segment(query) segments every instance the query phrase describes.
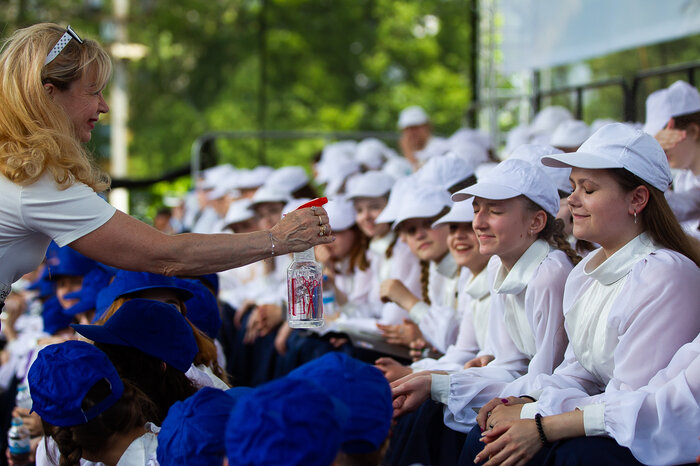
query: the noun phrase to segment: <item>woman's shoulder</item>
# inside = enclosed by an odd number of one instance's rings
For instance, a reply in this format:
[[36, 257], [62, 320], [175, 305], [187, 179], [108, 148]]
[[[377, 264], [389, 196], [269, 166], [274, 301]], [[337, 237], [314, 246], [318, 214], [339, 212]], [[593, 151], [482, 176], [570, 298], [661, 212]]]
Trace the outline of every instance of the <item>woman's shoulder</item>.
[[632, 274], [653, 274], [650, 276], [663, 277], [665, 282], [671, 277], [682, 277], [684, 282], [695, 280], [700, 280], [700, 268], [688, 257], [676, 251], [665, 248], [661, 248], [651, 252], [645, 256], [634, 265], [632, 269]]

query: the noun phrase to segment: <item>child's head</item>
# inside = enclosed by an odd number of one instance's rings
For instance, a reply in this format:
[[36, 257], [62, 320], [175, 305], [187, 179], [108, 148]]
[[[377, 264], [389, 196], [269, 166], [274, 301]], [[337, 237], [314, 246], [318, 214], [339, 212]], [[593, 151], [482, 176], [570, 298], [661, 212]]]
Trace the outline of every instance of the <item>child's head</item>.
[[415, 186], [414, 188], [406, 190], [395, 221], [393, 227], [415, 255], [422, 261], [440, 261], [447, 252], [447, 238], [448, 230], [446, 225], [439, 225], [433, 228], [433, 223], [451, 207], [451, 203], [448, 192], [441, 189], [422, 186]]
[[69, 341], [48, 346], [40, 351], [36, 360], [30, 369], [28, 377], [34, 410], [41, 416], [46, 434], [54, 438], [62, 455], [67, 459], [76, 462], [82, 457], [98, 461], [100, 452], [112, 442], [115, 434], [126, 434], [143, 425], [151, 416], [153, 406], [146, 396], [128, 382], [122, 381], [107, 356], [94, 346], [82, 341]]
[[473, 228], [472, 224], [474, 217], [474, 212], [472, 203], [473, 199], [461, 202], [456, 202], [452, 207], [449, 212], [434, 223], [433, 227], [443, 224], [448, 226], [447, 246], [457, 265], [462, 267], [466, 267], [472, 271], [475, 275], [482, 270], [486, 265], [491, 256], [480, 253], [478, 240]]
[[387, 223], [377, 223], [377, 218], [387, 205], [388, 197], [395, 180], [389, 175], [385, 173], [376, 171], [370, 171], [349, 180], [347, 188], [348, 199], [352, 200], [356, 213], [356, 222], [361, 231], [370, 238], [381, 237], [387, 234], [390, 230], [390, 225]]
[[191, 397], [173, 404], [162, 424], [158, 437], [157, 457], [160, 464], [221, 465], [226, 455], [225, 435], [227, 423], [231, 412], [240, 396], [250, 393], [252, 389], [248, 387], [237, 387], [225, 391], [209, 387], [204, 387]]
[[555, 185], [542, 169], [520, 159], [509, 159], [502, 162], [490, 171], [476, 184], [461, 191], [453, 196], [453, 200], [460, 201], [473, 197], [474, 215], [473, 226], [479, 241], [481, 254], [494, 254], [499, 256], [506, 267], [510, 268], [540, 236], [549, 221], [553, 222], [559, 208], [559, 197]]
[[686, 255], [697, 263], [699, 262], [697, 252], [683, 232], [667, 203], [663, 193], [671, 183], [672, 177], [664, 151], [655, 139], [648, 134], [621, 124], [610, 124], [602, 128], [589, 138], [576, 153], [544, 157], [543, 163], [556, 167], [572, 167], [571, 179], [574, 191], [569, 198], [569, 204], [574, 220], [574, 235], [579, 238], [598, 243], [605, 249], [614, 251], [645, 230], [657, 243]]

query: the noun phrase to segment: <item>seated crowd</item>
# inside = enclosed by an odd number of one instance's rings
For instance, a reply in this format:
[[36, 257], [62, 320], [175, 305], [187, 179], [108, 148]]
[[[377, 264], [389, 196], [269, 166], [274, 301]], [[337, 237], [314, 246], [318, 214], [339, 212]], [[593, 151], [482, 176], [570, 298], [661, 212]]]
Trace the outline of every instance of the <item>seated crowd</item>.
[[[400, 155], [377, 138], [328, 144], [310, 167], [240, 169], [224, 164], [203, 171], [193, 191], [158, 213], [153, 225], [169, 233], [243, 233], [272, 228], [287, 213], [323, 193], [334, 242], [314, 248], [323, 270], [324, 327], [296, 330], [287, 325], [287, 272], [292, 255], [281, 255], [216, 274], [176, 277], [114, 269], [87, 258], [68, 247], [51, 246], [41, 267], [14, 284], [3, 311], [0, 377], [5, 428], [29, 435], [35, 464], [178, 465], [230, 465], [593, 464], [681, 464], [695, 462], [700, 450], [700, 99], [697, 89], [681, 81], [648, 96], [646, 125], [601, 121], [588, 126], [561, 107], [543, 108], [530, 125], [512, 130], [502, 153], [478, 130], [464, 128], [445, 139], [432, 134], [429, 118], [420, 107], [407, 107], [398, 118]], [[17, 459], [11, 444], [7, 456]]]

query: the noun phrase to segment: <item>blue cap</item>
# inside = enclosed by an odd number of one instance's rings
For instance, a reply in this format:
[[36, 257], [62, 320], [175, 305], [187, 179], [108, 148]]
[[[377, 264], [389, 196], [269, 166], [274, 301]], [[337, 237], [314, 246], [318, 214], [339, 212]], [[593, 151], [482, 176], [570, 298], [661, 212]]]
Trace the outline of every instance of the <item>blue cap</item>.
[[192, 297], [184, 302], [187, 309], [186, 317], [197, 327], [212, 339], [216, 338], [222, 325], [220, 313], [217, 300], [208, 288], [197, 279], [176, 279], [176, 284], [184, 289], [188, 290], [192, 293]]
[[210, 273], [212, 274], [207, 274], [196, 277], [197, 279], [205, 281], [212, 288], [214, 296], [218, 298], [219, 290], [219, 278], [217, 273]]
[[368, 453], [378, 450], [386, 439], [389, 432], [393, 411], [391, 390], [388, 381], [377, 368], [339, 352], [332, 352], [295, 369], [287, 377], [310, 380], [322, 387], [330, 394], [340, 399], [350, 409], [350, 416], [344, 426], [344, 436], [341, 449], [347, 453]]
[[249, 394], [241, 397], [232, 412], [226, 430], [226, 450], [230, 464], [243, 465], [267, 465], [284, 464], [290, 466], [327, 466], [333, 462], [340, 448], [342, 437], [342, 427], [349, 413], [347, 407], [316, 384], [306, 380], [284, 377], [258, 387]]
[[175, 281], [175, 278], [162, 275], [145, 272], [136, 272], [119, 270], [110, 285], [98, 293], [96, 300], [96, 315], [102, 316], [112, 303], [118, 298], [125, 295], [151, 289], [172, 289], [184, 302], [192, 297], [191, 292], [178, 286]]
[[171, 406], [159, 432], [158, 436], [157, 459], [160, 464], [175, 466], [208, 466], [214, 464], [220, 464], [226, 455], [225, 438], [226, 425], [231, 412], [235, 405], [239, 396], [253, 390], [248, 387], [241, 387], [225, 391], [210, 387], [204, 387], [195, 394], [183, 401], [179, 401]]
[[84, 256], [71, 248], [67, 246], [57, 250], [57, 259], [58, 263], [55, 265], [51, 265], [51, 261], [47, 260], [47, 264], [49, 269], [49, 275], [52, 280], [60, 276], [84, 276], [97, 266], [97, 262]]
[[44, 331], [45, 332], [52, 335], [63, 329], [68, 328], [73, 321], [73, 316], [65, 314], [63, 308], [58, 300], [58, 298], [54, 296], [46, 301], [43, 305], [42, 316]]
[[96, 309], [97, 296], [100, 291], [108, 286], [113, 276], [110, 269], [105, 268], [98, 266], [87, 274], [84, 278], [81, 289], [75, 292], [69, 293], [65, 295], [65, 299], [77, 299], [80, 301], [63, 312], [69, 315], [74, 315]]
[[72, 325], [76, 332], [93, 341], [102, 343], [120, 345], [135, 348], [168, 364], [184, 373], [189, 369], [198, 351], [198, 347], [191, 327], [175, 306], [158, 301], [143, 299], [133, 299], [126, 302], [102, 325]]
[[[50, 345], [41, 350], [28, 372], [28, 381], [33, 405], [31, 410], [37, 412], [42, 419], [55, 426], [66, 427], [84, 424], [111, 407], [122, 396], [124, 387], [115, 368], [105, 353], [87, 342], [72, 340], [58, 344]], [[111, 391], [108, 396], [87, 411], [82, 410], [81, 405], [86, 395], [95, 384], [104, 379], [108, 381]]]
[[29, 285], [27, 288], [29, 290], [34, 290], [38, 292], [38, 298], [47, 298], [51, 296], [55, 293], [54, 284], [49, 278], [49, 269], [45, 267], [40, 277]]

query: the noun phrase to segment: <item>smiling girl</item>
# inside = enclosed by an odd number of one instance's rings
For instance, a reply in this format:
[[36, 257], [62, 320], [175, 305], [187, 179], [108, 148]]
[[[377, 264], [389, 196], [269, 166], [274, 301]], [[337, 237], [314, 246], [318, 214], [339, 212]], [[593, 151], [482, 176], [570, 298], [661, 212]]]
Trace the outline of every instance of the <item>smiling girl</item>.
[[564, 281], [577, 257], [563, 236], [561, 222], [554, 218], [559, 208], [558, 194], [553, 183], [541, 169], [525, 161], [513, 159], [502, 162], [476, 184], [452, 196], [458, 201], [474, 196], [474, 215], [473, 227], [479, 241], [481, 254], [495, 254], [488, 265], [492, 291], [491, 318], [506, 325], [489, 325], [492, 332], [504, 327], [512, 344], [494, 347], [495, 360], [486, 366], [449, 374], [425, 372], [414, 374], [393, 383], [395, 415], [399, 415], [413, 409], [430, 395], [436, 400], [446, 404], [448, 409], [446, 423], [453, 429], [465, 432], [473, 426], [475, 415], [470, 407], [479, 406], [498, 394], [505, 385], [527, 372], [522, 378], [526, 379], [542, 373], [550, 374], [563, 358], [567, 340], [563, 330], [562, 299]]
[[424, 186], [416, 186], [405, 192], [393, 227], [421, 263], [421, 278], [422, 292], [420, 298], [412, 293], [399, 279], [390, 279], [381, 284], [380, 292], [383, 299], [396, 303], [408, 312], [412, 322], [399, 330], [413, 335], [412, 341], [421, 337], [440, 352], [444, 352], [450, 344], [454, 343], [459, 320], [456, 313], [457, 303], [457, 285], [459, 277], [459, 269], [453, 258], [448, 252], [447, 241], [448, 229], [446, 225], [438, 225], [433, 229], [433, 223], [448, 210], [451, 204], [448, 192], [438, 188], [431, 188]]
[[[611, 124], [600, 129], [574, 153], [543, 157], [543, 164], [560, 167], [572, 167], [571, 179], [574, 190], [568, 201], [574, 220], [574, 235], [601, 245], [574, 269], [567, 280], [564, 296], [565, 327], [570, 341], [564, 361], [551, 375], [543, 374], [520, 385], [506, 387], [502, 394], [520, 395], [527, 392], [529, 400], [522, 398], [495, 399], [483, 406], [478, 418], [481, 428], [493, 426], [493, 431], [486, 434], [486, 442], [491, 443], [476, 459], [481, 461], [493, 455], [488, 465], [510, 460], [527, 461], [537, 453], [537, 462], [554, 453], [559, 457], [576, 457], [583, 464], [624, 461], [637, 464], [629, 452], [608, 438], [585, 438], [540, 449], [551, 442], [577, 437], [603, 437], [615, 433], [610, 413], [634, 408], [620, 406], [625, 397], [607, 399], [609, 393], [636, 390], [646, 385], [659, 371], [667, 366], [678, 349], [698, 336], [700, 325], [697, 304], [700, 300], [700, 256], [674, 217], [663, 195], [672, 179], [664, 151], [651, 136], [621, 124]], [[474, 429], [469, 439], [482, 435]]]

